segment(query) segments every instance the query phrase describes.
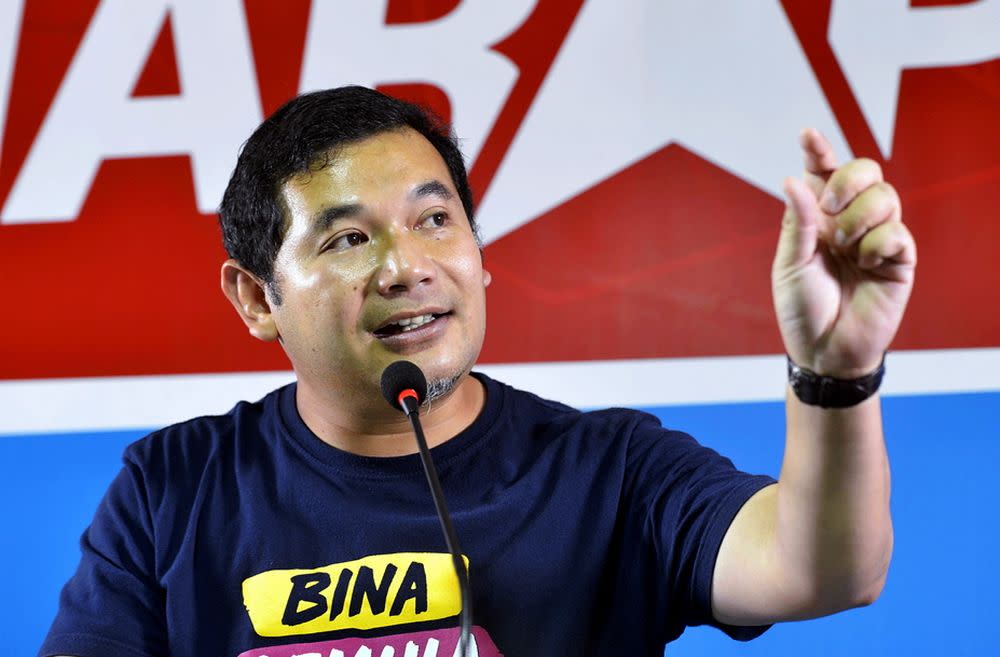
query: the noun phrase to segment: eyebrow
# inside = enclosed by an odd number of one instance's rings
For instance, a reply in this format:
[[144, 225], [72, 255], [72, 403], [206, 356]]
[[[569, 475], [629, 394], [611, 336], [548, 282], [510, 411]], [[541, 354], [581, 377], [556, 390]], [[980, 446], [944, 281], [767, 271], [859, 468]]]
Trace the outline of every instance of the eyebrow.
[[409, 195], [412, 201], [432, 196], [436, 196], [444, 200], [452, 200], [455, 194], [444, 184], [437, 180], [430, 180], [419, 185], [412, 190]]
[[326, 232], [336, 221], [357, 216], [362, 212], [363, 206], [360, 204], [353, 203], [333, 206], [325, 208], [318, 212], [313, 218], [309, 231], [310, 235], [318, 235]]
[[[340, 220], [356, 217], [363, 212], [364, 205], [356, 203], [331, 206], [320, 210], [313, 218], [309, 232], [312, 236], [325, 233], [334, 223]], [[429, 180], [415, 187], [408, 195], [409, 199], [413, 201], [431, 197], [436, 197], [448, 201], [455, 198], [455, 194], [443, 183], [437, 180]]]

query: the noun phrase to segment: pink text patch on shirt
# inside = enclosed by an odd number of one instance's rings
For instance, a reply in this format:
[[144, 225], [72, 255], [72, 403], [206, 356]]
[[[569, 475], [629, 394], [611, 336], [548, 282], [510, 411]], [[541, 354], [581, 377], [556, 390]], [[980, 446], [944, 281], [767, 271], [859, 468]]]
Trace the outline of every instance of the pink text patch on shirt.
[[[452, 657], [458, 655], [459, 628], [446, 628], [420, 632], [396, 634], [391, 636], [364, 638], [352, 638], [329, 641], [291, 644], [252, 649], [241, 653], [238, 657]], [[485, 629], [474, 625], [467, 657], [503, 657]]]

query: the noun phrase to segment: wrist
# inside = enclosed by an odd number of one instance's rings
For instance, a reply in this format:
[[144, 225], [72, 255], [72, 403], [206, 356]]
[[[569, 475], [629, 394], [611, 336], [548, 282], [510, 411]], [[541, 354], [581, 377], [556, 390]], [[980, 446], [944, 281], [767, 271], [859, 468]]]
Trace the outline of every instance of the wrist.
[[796, 364], [791, 357], [787, 357], [789, 383], [797, 398], [806, 404], [826, 408], [847, 408], [858, 404], [874, 395], [880, 387], [885, 372], [884, 356], [878, 366], [871, 371], [856, 377], [840, 378], [820, 374]]

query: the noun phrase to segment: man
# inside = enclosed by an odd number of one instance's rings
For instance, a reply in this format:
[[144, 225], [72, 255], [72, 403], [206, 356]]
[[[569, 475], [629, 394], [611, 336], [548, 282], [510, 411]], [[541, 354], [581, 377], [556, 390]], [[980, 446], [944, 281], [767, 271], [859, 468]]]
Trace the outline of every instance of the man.
[[407, 422], [378, 393], [384, 367], [405, 357], [427, 373], [431, 391], [424, 426], [471, 572], [476, 655], [656, 655], [688, 625], [711, 623], [739, 639], [753, 638], [775, 621], [815, 617], [872, 602], [882, 589], [892, 548], [888, 472], [877, 393], [884, 353], [896, 330], [912, 286], [916, 246], [901, 220], [899, 199], [872, 161], [858, 159], [838, 169], [827, 141], [811, 130], [803, 133], [806, 180], [786, 179], [787, 206], [771, 277], [779, 326], [791, 362], [786, 453], [779, 482], [738, 472], [729, 461], [642, 413], [618, 410], [584, 414], [470, 373], [484, 340], [486, 272], [481, 259], [464, 167], [453, 140], [418, 109], [361, 87], [349, 87], [299, 96], [266, 120], [244, 147], [219, 213], [229, 258], [222, 267], [222, 288], [255, 338], [280, 342], [295, 370], [296, 383], [219, 417], [199, 418], [159, 431], [128, 448], [124, 465], [84, 537], [82, 566], [63, 592], [60, 610], [40, 655], [129, 656], [452, 655], [458, 594]]

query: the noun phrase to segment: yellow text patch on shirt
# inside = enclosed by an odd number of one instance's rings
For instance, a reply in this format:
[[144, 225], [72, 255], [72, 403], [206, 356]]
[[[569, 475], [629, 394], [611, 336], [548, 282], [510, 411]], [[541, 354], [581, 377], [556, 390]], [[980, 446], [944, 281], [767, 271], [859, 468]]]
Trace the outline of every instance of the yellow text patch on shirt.
[[372, 629], [451, 617], [459, 613], [461, 604], [457, 578], [450, 553], [396, 553], [369, 556], [356, 560], [310, 569], [291, 569], [266, 571], [245, 579], [242, 586], [244, 603], [255, 631], [262, 636], [277, 637], [347, 629]]

